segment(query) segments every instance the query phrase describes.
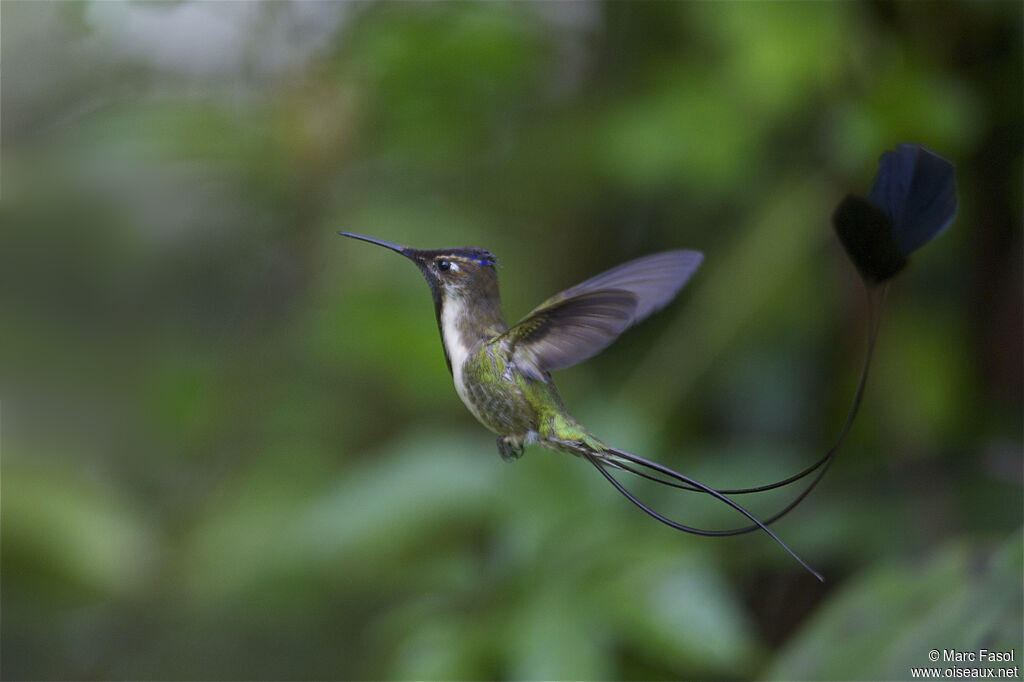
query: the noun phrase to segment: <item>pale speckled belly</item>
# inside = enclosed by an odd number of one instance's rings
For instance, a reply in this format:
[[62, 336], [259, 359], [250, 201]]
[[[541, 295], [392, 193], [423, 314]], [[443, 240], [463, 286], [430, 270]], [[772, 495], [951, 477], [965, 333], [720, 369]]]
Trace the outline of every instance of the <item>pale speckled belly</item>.
[[514, 382], [479, 382], [470, 380], [465, 382], [463, 389], [459, 393], [464, 402], [477, 419], [489, 429], [500, 435], [524, 436], [537, 428], [537, 416], [534, 409], [526, 399], [525, 392]]
[[456, 389], [461, 399], [473, 415], [490, 430], [502, 436], [526, 436], [529, 432], [537, 430], [537, 414], [527, 397], [525, 387], [526, 379], [508, 365], [499, 353], [491, 351], [468, 357], [462, 366], [453, 367], [453, 371]]

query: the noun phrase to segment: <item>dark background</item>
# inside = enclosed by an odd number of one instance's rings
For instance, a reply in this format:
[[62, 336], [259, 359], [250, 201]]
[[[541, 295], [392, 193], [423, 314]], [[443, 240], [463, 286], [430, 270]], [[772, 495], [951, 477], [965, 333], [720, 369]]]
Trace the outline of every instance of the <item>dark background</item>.
[[[4, 2], [2, 9], [2, 184], [0, 266], [2, 401], [2, 658], [4, 679], [902, 679], [931, 649], [1022, 649], [1021, 3], [232, 3]], [[775, 529], [828, 579], [821, 586], [763, 534], [713, 540], [679, 535], [634, 510], [587, 463], [534, 447], [510, 466], [458, 400], [446, 370], [427, 289], [414, 267], [391, 252], [335, 236], [340, 228], [423, 248], [475, 245], [497, 254], [507, 314], [512, 321], [549, 295], [629, 258], [669, 248], [701, 249], [707, 260], [677, 301], [596, 358], [555, 376], [571, 411], [603, 439], [722, 488], [756, 485], [794, 473], [825, 451], [844, 419], [861, 365], [867, 312], [861, 284], [830, 229], [830, 212], [847, 192], [866, 194], [881, 152], [901, 142], [923, 143], [956, 163], [961, 212], [950, 230], [916, 254], [892, 287], [864, 405], [847, 445], [821, 487]], [[704, 498], [639, 486], [639, 492], [686, 523], [729, 528], [743, 519]], [[765, 517], [789, 498], [786, 494], [744, 501]]]

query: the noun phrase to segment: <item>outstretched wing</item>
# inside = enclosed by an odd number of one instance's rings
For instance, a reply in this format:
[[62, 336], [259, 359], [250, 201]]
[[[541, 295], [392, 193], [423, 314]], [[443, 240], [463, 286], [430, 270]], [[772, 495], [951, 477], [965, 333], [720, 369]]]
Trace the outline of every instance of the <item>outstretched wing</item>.
[[547, 372], [569, 367], [595, 355], [612, 343], [623, 331], [668, 304], [697, 269], [704, 257], [696, 251], [670, 251], [655, 254], [627, 262], [549, 298], [503, 335], [510, 343], [516, 365], [530, 378], [541, 379]]

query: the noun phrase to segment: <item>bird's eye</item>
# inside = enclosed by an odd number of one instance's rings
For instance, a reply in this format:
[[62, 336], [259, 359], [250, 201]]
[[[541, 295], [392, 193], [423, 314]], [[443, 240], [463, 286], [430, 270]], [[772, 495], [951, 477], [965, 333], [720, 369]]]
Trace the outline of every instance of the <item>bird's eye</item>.
[[445, 259], [440, 259], [442, 260], [437, 261], [437, 266], [438, 270], [442, 272], [446, 272], [450, 270], [451, 266], [451, 262]]

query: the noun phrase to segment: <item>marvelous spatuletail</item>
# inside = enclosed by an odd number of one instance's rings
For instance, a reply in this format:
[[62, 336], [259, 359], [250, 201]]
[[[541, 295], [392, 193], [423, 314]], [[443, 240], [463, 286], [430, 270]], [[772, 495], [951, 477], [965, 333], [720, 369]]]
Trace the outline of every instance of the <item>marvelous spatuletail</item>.
[[704, 256], [696, 251], [667, 251], [632, 260], [551, 297], [510, 328], [501, 311], [495, 257], [485, 249], [464, 247], [432, 250], [415, 249], [349, 232], [338, 234], [379, 245], [403, 255], [417, 265], [430, 286], [445, 355], [458, 394], [475, 418], [498, 436], [497, 445], [501, 457], [507, 461], [520, 457], [526, 445], [534, 444], [583, 457], [597, 467], [619, 491], [648, 514], [674, 528], [700, 535], [729, 534], [690, 527], [672, 521], [643, 504], [606, 470], [611, 467], [682, 488], [707, 493], [734, 508], [783, 547], [818, 579], [822, 578], [770, 530], [764, 523], [723, 493], [654, 462], [604, 444], [568, 413], [549, 373], [581, 363], [609, 346], [622, 332], [668, 304], [698, 268]]
[[[836, 209], [832, 221], [842, 244], [862, 276], [868, 293], [869, 314], [866, 357], [851, 408], [835, 442], [818, 461], [786, 479], [757, 487], [727, 490], [714, 488], [657, 463], [605, 444], [569, 415], [551, 378], [551, 372], [570, 367], [599, 353], [628, 328], [669, 304], [698, 268], [704, 257], [697, 251], [667, 251], [629, 261], [547, 299], [510, 328], [501, 311], [495, 257], [485, 249], [463, 247], [422, 251], [343, 230], [338, 234], [381, 246], [405, 256], [419, 268], [430, 287], [445, 355], [458, 395], [478, 421], [498, 435], [497, 446], [503, 460], [516, 460], [531, 443], [588, 460], [623, 495], [648, 515], [677, 530], [704, 536], [730, 536], [763, 530], [820, 581], [824, 579], [768, 528], [803, 501], [829, 469], [856, 416], [864, 392], [888, 281], [906, 265], [908, 255], [946, 229], [954, 218], [957, 206], [952, 164], [918, 145], [900, 145], [896, 151], [884, 153], [869, 200], [849, 195]], [[609, 470], [626, 472], [678, 489], [710, 495], [747, 517], [751, 525], [723, 530], [700, 529], [678, 523], [642, 503]], [[779, 489], [816, 473], [806, 488], [781, 510], [762, 521], [728, 496]]]

